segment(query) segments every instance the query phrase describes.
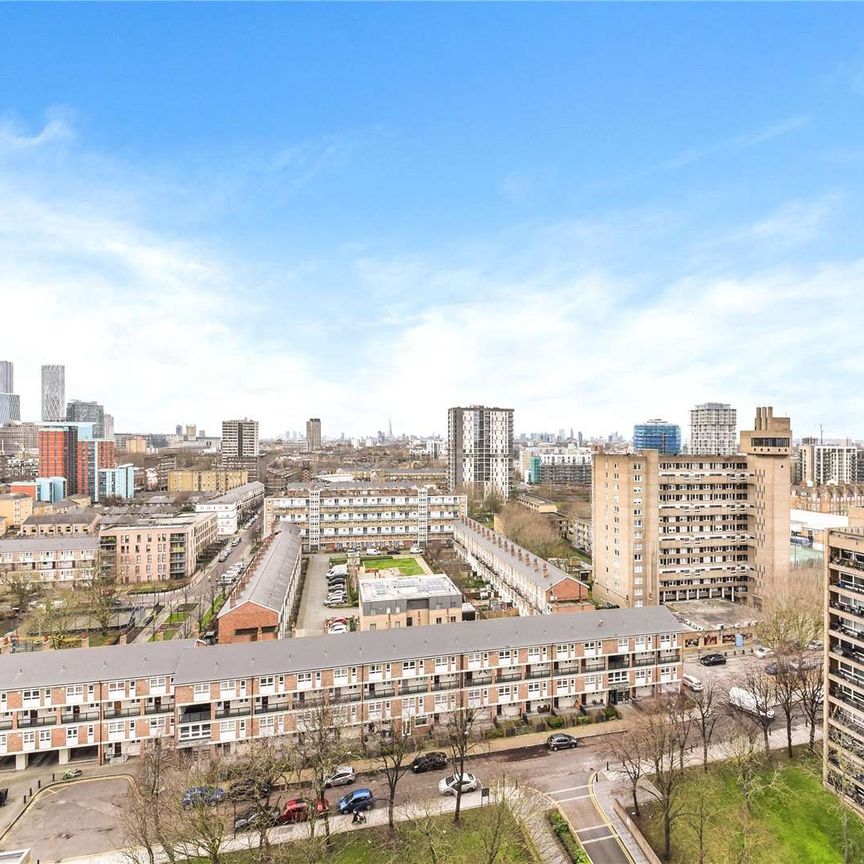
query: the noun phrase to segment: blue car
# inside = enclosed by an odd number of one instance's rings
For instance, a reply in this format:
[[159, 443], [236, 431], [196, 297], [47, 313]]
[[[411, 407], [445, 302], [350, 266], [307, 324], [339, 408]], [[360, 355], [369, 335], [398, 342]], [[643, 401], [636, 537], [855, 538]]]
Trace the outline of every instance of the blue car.
[[365, 810], [372, 809], [374, 799], [372, 791], [368, 788], [359, 788], [348, 793], [340, 798], [337, 805], [338, 812], [341, 814], [348, 814]]
[[225, 796], [224, 790], [218, 787], [198, 786], [187, 789], [182, 796], [181, 802], [184, 809], [189, 809], [194, 806], [214, 806], [222, 801]]

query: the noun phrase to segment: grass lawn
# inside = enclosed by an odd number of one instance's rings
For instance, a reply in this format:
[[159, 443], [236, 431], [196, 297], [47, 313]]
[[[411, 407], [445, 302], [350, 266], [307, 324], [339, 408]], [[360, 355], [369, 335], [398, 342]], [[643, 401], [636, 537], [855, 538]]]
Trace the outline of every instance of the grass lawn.
[[362, 559], [362, 563], [367, 571], [374, 571], [391, 568], [396, 568], [400, 571], [401, 575], [408, 576], [422, 575], [424, 570], [414, 557], [396, 558], [388, 557], [382, 557], [366, 558]]
[[[390, 839], [386, 828], [376, 828], [333, 834], [333, 852], [326, 857], [327, 864], [382, 864], [396, 860], [401, 864], [426, 864], [434, 860], [448, 864], [473, 864], [486, 860], [484, 841], [489, 839], [492, 829], [493, 807], [484, 809], [472, 809], [463, 813], [461, 826], [456, 829], [449, 815], [430, 819], [431, 834], [435, 843], [435, 858], [430, 857], [428, 842], [421, 833], [400, 822], [402, 834], [394, 840]], [[510, 816], [501, 852], [495, 860], [496, 864], [539, 864], [515, 821]], [[227, 858], [229, 864], [245, 864], [252, 859], [248, 852], [234, 853]], [[319, 864], [315, 858], [307, 864]]]
[[[763, 766], [759, 773], [760, 782], [749, 812], [733, 769], [729, 765], [714, 765], [707, 776], [707, 811], [709, 815], [706, 844], [707, 861], [746, 860], [755, 864], [777, 864], [781, 862], [804, 862], [808, 864], [843, 864], [843, 832], [838, 800], [822, 788], [820, 764], [802, 754], [791, 763], [783, 756], [775, 753], [773, 770]], [[685, 814], [672, 825], [672, 861], [676, 864], [691, 864], [698, 859], [698, 844], [692, 817]], [[642, 829], [658, 853], [662, 851], [662, 822], [656, 804], [643, 809]], [[686, 790], [684, 813], [694, 813], [701, 774], [693, 773]], [[853, 813], [850, 820], [853, 845], [858, 854], [864, 853], [864, 823]], [[744, 846], [750, 849], [750, 857], [740, 858]]]

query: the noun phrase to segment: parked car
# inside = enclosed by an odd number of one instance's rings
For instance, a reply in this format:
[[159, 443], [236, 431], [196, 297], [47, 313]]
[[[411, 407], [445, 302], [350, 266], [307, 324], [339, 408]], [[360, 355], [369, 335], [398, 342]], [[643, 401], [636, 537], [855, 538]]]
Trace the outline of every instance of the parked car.
[[270, 793], [271, 789], [270, 784], [263, 780], [248, 777], [236, 780], [231, 783], [228, 793], [228, 798], [232, 800], [250, 800], [258, 798], [263, 799]]
[[465, 771], [464, 775], [454, 774], [444, 778], [439, 782], [438, 786], [439, 794], [444, 796], [449, 795], [455, 796], [460, 785], [463, 793], [474, 791], [480, 787], [480, 782], [476, 775]]
[[263, 827], [272, 827], [279, 823], [280, 819], [280, 812], [277, 807], [261, 809], [252, 808], [239, 815], [235, 820], [234, 825], [234, 832], [250, 831], [259, 829]]
[[437, 751], [427, 753], [423, 753], [417, 756], [411, 764], [411, 768], [414, 773], [422, 773], [432, 770], [440, 770], [445, 769], [448, 765], [448, 760], [445, 753]]
[[699, 660], [700, 664], [704, 666], [708, 666], [725, 665], [727, 661], [725, 655], [718, 653], [711, 653], [702, 656]]
[[350, 766], [338, 766], [331, 774], [326, 777], [324, 782], [325, 788], [337, 787], [338, 786], [349, 785], [355, 782], [356, 776], [355, 770]]
[[224, 800], [225, 795], [224, 790], [218, 787], [202, 786], [196, 786], [186, 790], [182, 797], [181, 802], [183, 809], [189, 809], [194, 806], [214, 806]]
[[423, 550], [422, 546], [415, 544], [410, 547], [409, 551], [413, 554], [422, 554]]
[[682, 677], [682, 684], [687, 688], [693, 692], [701, 692], [704, 688], [703, 682], [697, 677], [691, 674], [684, 674]]
[[[306, 799], [299, 798], [290, 800], [285, 803], [280, 819], [281, 823], [292, 823], [308, 821], [312, 810], [312, 805], [310, 801]], [[330, 806], [329, 801], [325, 798], [321, 798], [315, 806], [316, 815], [320, 815], [329, 810]]]
[[821, 640], [813, 640], [807, 646], [809, 650], [816, 651], [822, 651], [824, 648], [824, 642]]
[[374, 803], [374, 797], [372, 791], [366, 787], [353, 790], [339, 799], [337, 806], [339, 814], [348, 814], [371, 809]]
[[578, 739], [571, 735], [564, 733], [555, 733], [547, 737], [545, 746], [550, 750], [555, 751], [562, 749], [571, 749], [578, 746]]
[[350, 632], [350, 629], [347, 624], [338, 623], [336, 624], [332, 624], [329, 626], [327, 631], [328, 635], [332, 635], [346, 633]]
[[760, 659], [763, 659], [774, 654], [773, 650], [763, 646], [756, 646], [753, 650], [753, 655]]
[[325, 601], [325, 605], [335, 605], [344, 604], [347, 599], [347, 595], [343, 593], [338, 594], [329, 594]]
[[380, 550], [375, 547], [369, 547], [365, 550], [365, 554], [369, 556], [377, 556], [381, 554]]

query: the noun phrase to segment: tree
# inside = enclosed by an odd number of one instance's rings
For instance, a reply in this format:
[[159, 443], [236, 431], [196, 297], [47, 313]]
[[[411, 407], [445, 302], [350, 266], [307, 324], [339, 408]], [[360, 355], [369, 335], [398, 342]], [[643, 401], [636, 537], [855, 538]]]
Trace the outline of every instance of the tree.
[[794, 709], [800, 703], [799, 670], [803, 664], [801, 659], [793, 660], [783, 657], [778, 657], [775, 664], [774, 694], [778, 705], [784, 714], [787, 743], [787, 754], [790, 760], [793, 756], [792, 723]]
[[178, 775], [174, 768], [177, 753], [168, 748], [159, 737], [145, 744], [130, 785], [130, 790], [121, 812], [121, 821], [124, 831], [124, 839], [131, 846], [123, 852], [132, 864], [141, 864], [138, 848], [144, 847], [149, 864], [155, 864], [162, 853], [170, 864], [175, 864], [178, 856], [175, 847], [176, 837], [169, 811], [182, 792], [176, 781]]
[[394, 811], [398, 784], [409, 768], [407, 757], [413, 748], [411, 739], [404, 731], [402, 726], [391, 719], [377, 725], [373, 731], [373, 738], [377, 761], [386, 783], [388, 791], [388, 824], [391, 835], [395, 833]]
[[814, 580], [812, 585], [796, 585], [794, 589], [779, 592], [767, 598], [761, 611], [761, 618], [755, 629], [756, 635], [763, 644], [781, 656], [797, 656], [806, 650], [809, 644], [821, 635], [823, 624], [823, 598], [821, 581]]
[[6, 593], [15, 611], [15, 619], [20, 623], [24, 613], [33, 601], [40, 596], [42, 589], [34, 571], [24, 570], [14, 570], [3, 573], [0, 577]]
[[[210, 864], [220, 864], [223, 845], [226, 839], [233, 831], [233, 818], [231, 809], [223, 806], [211, 806], [204, 796], [194, 798], [191, 805], [184, 808], [179, 804], [176, 795], [170, 803], [173, 810], [173, 816], [176, 821], [178, 838], [175, 845], [183, 859], [202, 859]], [[193, 766], [184, 772], [184, 781], [190, 787], [214, 787], [223, 771], [218, 770], [220, 762], [216, 760], [202, 767]]]
[[93, 564], [91, 575], [85, 584], [85, 603], [91, 614], [96, 620], [100, 627], [102, 635], [106, 636], [112, 618], [116, 611], [119, 593], [119, 586], [114, 568], [104, 561], [101, 554], [97, 554]]
[[[347, 725], [343, 712], [336, 710], [324, 699], [319, 698], [297, 717], [297, 732], [294, 741], [297, 767], [308, 770], [313, 797], [310, 808], [310, 832], [314, 837], [317, 802], [324, 798], [327, 792], [326, 779], [345, 758], [349, 751], [342, 737], [342, 728]], [[331, 832], [328, 811], [324, 810], [321, 817], [324, 823], [325, 841], [329, 849]]]
[[290, 751], [271, 737], [253, 740], [241, 759], [234, 767], [236, 776], [229, 793], [234, 800], [245, 802], [248, 810], [254, 817], [254, 824], [258, 839], [255, 855], [262, 864], [270, 864], [272, 853], [269, 831], [276, 823], [274, 815], [274, 801], [275, 791], [295, 769], [296, 763]]
[[645, 744], [641, 730], [636, 726], [620, 735], [612, 736], [608, 753], [610, 760], [620, 765], [627, 778], [634, 813], [638, 818], [641, 814], [638, 796], [639, 786], [644, 774], [646, 765]]
[[799, 701], [809, 729], [809, 736], [808, 747], [810, 752], [814, 752], [815, 744], [815, 731], [822, 718], [824, 693], [823, 682], [823, 670], [821, 658], [820, 660], [803, 663], [799, 666], [796, 676], [796, 684]]
[[[474, 706], [458, 705], [448, 718], [445, 725], [447, 745], [455, 773], [460, 777], [464, 776], [466, 761], [478, 744], [475, 734], [475, 725], [478, 720], [478, 710]], [[456, 785], [456, 804], [454, 816], [454, 823], [458, 824], [461, 817], [462, 784]]]
[[671, 853], [671, 831], [673, 823], [681, 814], [681, 790], [685, 777], [681, 755], [681, 733], [675, 729], [679, 708], [675, 700], [660, 698], [653, 710], [648, 712], [640, 726], [646, 758], [651, 770], [651, 783], [646, 789], [659, 803], [663, 825], [663, 859], [669, 860]]
[[774, 679], [760, 666], [753, 666], [745, 672], [742, 679], [741, 687], [753, 697], [753, 710], [745, 713], [746, 718], [760, 729], [762, 733], [765, 752], [769, 760], [771, 755], [769, 735], [770, 727], [774, 717], [773, 706], [776, 700], [776, 689]]
[[856, 778], [861, 772], [848, 753], [848, 749], [858, 744], [831, 726], [828, 739], [825, 743], [828, 753], [827, 783], [835, 793], [836, 799], [832, 804], [840, 819], [843, 836], [843, 864], [850, 864], [854, 861], [860, 861], [856, 854], [850, 823], [856, 818], [847, 801], [861, 795]]
[[703, 682], [703, 690], [693, 693], [690, 697], [691, 710], [694, 722], [693, 724], [699, 736], [702, 747], [702, 758], [703, 772], [708, 773], [708, 757], [709, 749], [720, 713], [720, 700], [717, 688], [716, 679], [712, 677]]
[[75, 621], [79, 608], [76, 597], [72, 589], [56, 589], [50, 597], [46, 598], [36, 617], [36, 626], [40, 635], [47, 636], [52, 650], [57, 650], [68, 647], [73, 643], [74, 639], [72, 635]]

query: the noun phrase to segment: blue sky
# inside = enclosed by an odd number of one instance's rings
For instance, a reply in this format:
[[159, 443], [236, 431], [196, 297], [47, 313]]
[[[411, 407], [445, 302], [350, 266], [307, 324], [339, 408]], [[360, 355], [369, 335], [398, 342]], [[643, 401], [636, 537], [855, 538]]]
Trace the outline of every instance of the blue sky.
[[590, 434], [621, 430], [657, 414], [683, 423], [693, 401], [732, 400], [744, 422], [762, 402], [792, 415], [796, 433], [864, 436], [859, 320], [864, 309], [861, 197], [864, 162], [864, 10], [855, 5], [359, 5], [38, 5], [0, 6], [0, 355], [14, 360], [25, 415], [38, 412], [38, 364], [66, 362], [68, 397], [100, 399], [115, 414], [119, 431], [167, 429], [182, 421], [213, 429], [224, 416], [255, 415], [268, 435], [299, 426], [310, 415], [323, 417], [327, 434], [373, 432], [392, 418], [395, 430], [444, 431], [447, 405], [481, 401], [515, 407], [518, 431], [574, 427]]

